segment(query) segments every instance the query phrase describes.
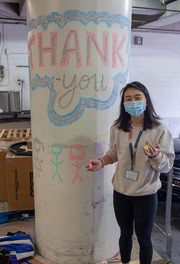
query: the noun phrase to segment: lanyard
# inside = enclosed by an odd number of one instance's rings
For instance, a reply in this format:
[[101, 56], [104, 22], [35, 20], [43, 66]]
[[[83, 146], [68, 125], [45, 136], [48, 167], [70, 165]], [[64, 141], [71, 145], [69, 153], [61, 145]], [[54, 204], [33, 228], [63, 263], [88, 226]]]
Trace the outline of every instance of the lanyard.
[[140, 131], [136, 140], [134, 147], [134, 151], [133, 152], [132, 139], [132, 129], [130, 126], [129, 137], [129, 147], [131, 158], [131, 169], [132, 171], [134, 167], [134, 163], [136, 154], [137, 147], [140, 140], [141, 136], [143, 132], [143, 130], [140, 130]]

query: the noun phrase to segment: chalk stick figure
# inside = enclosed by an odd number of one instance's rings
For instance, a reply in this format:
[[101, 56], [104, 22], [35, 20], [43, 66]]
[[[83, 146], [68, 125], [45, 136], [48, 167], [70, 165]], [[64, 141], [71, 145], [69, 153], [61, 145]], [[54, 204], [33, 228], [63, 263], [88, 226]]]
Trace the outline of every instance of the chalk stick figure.
[[44, 151], [44, 147], [42, 142], [36, 137], [33, 140], [33, 144], [35, 152], [34, 150], [33, 154], [35, 162], [36, 173], [39, 177], [40, 176], [40, 172], [42, 172], [42, 169], [41, 164], [43, 161], [44, 160], [40, 160], [39, 153], [41, 150]]
[[[53, 145], [52, 143], [51, 150], [52, 154], [56, 156], [56, 161], [55, 163], [52, 159], [51, 161], [56, 167], [56, 171], [52, 177], [52, 181], [54, 178], [56, 174], [59, 178], [61, 182], [63, 182], [61, 178], [59, 173], [58, 172], [58, 167], [61, 163], [65, 162], [63, 161], [58, 162], [58, 156], [61, 155], [62, 150], [62, 146], [58, 143], [54, 143]], [[53, 149], [58, 148], [58, 150], [56, 151]]]
[[80, 166], [79, 161], [80, 160], [84, 160], [85, 158], [85, 154], [84, 147], [82, 145], [78, 144], [74, 144], [71, 148], [69, 155], [70, 160], [72, 160], [72, 161], [77, 159], [77, 164], [71, 163], [73, 166], [77, 168], [76, 176], [74, 178], [72, 182], [72, 183], [76, 183], [75, 182], [78, 177], [83, 184], [83, 181], [79, 174], [79, 170], [83, 164], [87, 163], [85, 162], [83, 162]]

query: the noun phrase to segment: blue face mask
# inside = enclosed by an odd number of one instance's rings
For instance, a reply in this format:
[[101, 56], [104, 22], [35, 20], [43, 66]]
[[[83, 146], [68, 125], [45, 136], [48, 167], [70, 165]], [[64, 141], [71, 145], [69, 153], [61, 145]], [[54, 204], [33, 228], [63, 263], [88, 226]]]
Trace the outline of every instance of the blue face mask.
[[135, 117], [139, 117], [145, 110], [146, 104], [145, 106], [145, 101], [134, 101], [132, 102], [128, 102], [124, 103], [125, 111], [129, 113], [131, 115]]

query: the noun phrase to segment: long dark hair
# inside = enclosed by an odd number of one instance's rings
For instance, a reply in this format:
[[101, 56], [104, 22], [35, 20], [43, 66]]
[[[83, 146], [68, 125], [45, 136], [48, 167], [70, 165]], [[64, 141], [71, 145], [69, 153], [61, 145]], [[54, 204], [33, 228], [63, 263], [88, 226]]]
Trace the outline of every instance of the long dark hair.
[[129, 131], [130, 124], [131, 118], [130, 114], [125, 111], [124, 104], [124, 95], [125, 91], [129, 88], [135, 88], [140, 91], [144, 93], [146, 100], [147, 105], [144, 114], [144, 130], [148, 129], [152, 129], [154, 127], [159, 125], [160, 124], [159, 119], [160, 121], [160, 118], [156, 113], [153, 106], [149, 93], [146, 87], [142, 84], [139, 82], [135, 81], [130, 83], [129, 83], [121, 90], [120, 95], [121, 95], [120, 112], [118, 119], [116, 120], [115, 121], [114, 125], [115, 125], [119, 128], [117, 129], [121, 129], [126, 132]]

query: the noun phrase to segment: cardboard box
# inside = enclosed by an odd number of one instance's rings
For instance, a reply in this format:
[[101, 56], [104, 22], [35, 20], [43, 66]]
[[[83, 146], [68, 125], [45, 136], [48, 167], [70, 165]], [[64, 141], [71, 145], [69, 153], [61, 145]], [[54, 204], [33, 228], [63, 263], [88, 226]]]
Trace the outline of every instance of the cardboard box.
[[0, 152], [0, 201], [7, 201], [7, 188], [6, 173], [6, 165], [5, 160], [7, 152], [1, 151]]
[[32, 150], [32, 139], [30, 137], [27, 142], [27, 147], [28, 149]]
[[12, 153], [13, 152], [8, 152], [6, 156], [6, 169], [7, 181], [8, 203], [8, 209], [11, 210], [33, 210], [34, 208], [34, 194], [33, 173], [32, 160], [32, 156], [18, 156]]
[[7, 196], [7, 188], [6, 171], [6, 157], [8, 151], [9, 153], [9, 147], [10, 145], [16, 143], [13, 141], [0, 141], [0, 201], [7, 201], [8, 197]]

